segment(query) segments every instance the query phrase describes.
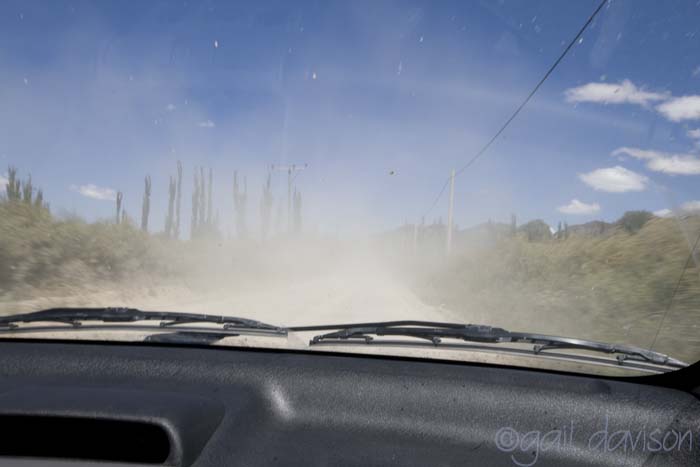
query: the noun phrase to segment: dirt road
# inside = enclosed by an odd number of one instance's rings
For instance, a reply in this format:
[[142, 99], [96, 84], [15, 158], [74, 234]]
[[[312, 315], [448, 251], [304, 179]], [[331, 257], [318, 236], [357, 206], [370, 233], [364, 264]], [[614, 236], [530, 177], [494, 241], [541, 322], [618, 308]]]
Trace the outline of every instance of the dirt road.
[[209, 286], [206, 281], [152, 289], [148, 292], [122, 289], [108, 290], [91, 293], [81, 292], [60, 297], [40, 297], [30, 300], [0, 304], [0, 314], [11, 314], [61, 306], [127, 306], [150, 310], [180, 311], [245, 317], [283, 326], [359, 322], [384, 320], [415, 319], [441, 321], [448, 319], [447, 312], [424, 303], [403, 283], [391, 275], [385, 267], [377, 261], [366, 257], [333, 258], [331, 267], [304, 274], [282, 274], [257, 280], [251, 278], [245, 282], [232, 277], [228, 287], [226, 277], [216, 276], [216, 285]]
[[334, 270], [332, 274], [313, 276], [298, 280], [290, 280], [240, 286], [228, 291], [218, 291], [189, 299], [173, 301], [166, 297], [149, 299], [149, 306], [155, 309], [184, 310], [193, 312], [241, 316], [287, 326], [310, 324], [346, 323], [385, 320], [414, 319], [440, 321], [448, 319], [446, 311], [423, 303], [408, 287], [394, 278], [379, 265], [364, 263], [360, 269], [352, 265]]
[[[276, 325], [286, 326], [414, 319], [418, 320], [464, 322], [464, 318], [456, 317], [446, 310], [425, 304], [406, 286], [378, 264], [351, 261], [333, 269], [332, 274], [316, 274], [300, 278], [261, 282], [251, 281], [245, 286], [239, 281], [227, 291], [217, 287], [205, 292], [175, 287], [156, 293], [137, 295], [123, 291], [108, 291], [98, 294], [59, 299], [45, 298], [13, 304], [0, 310], [5, 313], [16, 313], [57, 306], [132, 306], [147, 310], [161, 310], [230, 315], [250, 318]], [[293, 333], [282, 339], [265, 337], [243, 336], [227, 340], [229, 345], [277, 348], [294, 348], [311, 351], [332, 351], [399, 355], [412, 357], [463, 360], [486, 363], [532, 366], [549, 368], [554, 364], [545, 360], [506, 354], [446, 350], [442, 348], [420, 347], [308, 346], [309, 339], [317, 333]], [[73, 331], [67, 330], [59, 333], [43, 333], [42, 338], [114, 340], [140, 340], [147, 335], [131, 332], [113, 332]], [[592, 371], [578, 364], [568, 362], [566, 368], [572, 371]], [[601, 367], [598, 371], [608, 371]]]

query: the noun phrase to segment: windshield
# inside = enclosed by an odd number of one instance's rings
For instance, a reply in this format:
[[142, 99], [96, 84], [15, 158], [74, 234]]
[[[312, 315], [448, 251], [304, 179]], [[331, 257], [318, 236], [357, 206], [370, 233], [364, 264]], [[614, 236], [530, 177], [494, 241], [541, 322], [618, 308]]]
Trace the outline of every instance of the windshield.
[[[0, 316], [60, 307], [121, 307], [236, 316], [284, 327], [391, 320], [484, 324], [512, 331], [554, 335], [650, 349], [692, 364], [700, 358], [700, 255], [694, 252], [700, 235], [700, 7], [697, 1], [456, 2], [147, 2], [3, 1], [0, 15]], [[389, 350], [375, 345], [366, 351], [381, 353]], [[97, 330], [90, 338], [112, 338]]]

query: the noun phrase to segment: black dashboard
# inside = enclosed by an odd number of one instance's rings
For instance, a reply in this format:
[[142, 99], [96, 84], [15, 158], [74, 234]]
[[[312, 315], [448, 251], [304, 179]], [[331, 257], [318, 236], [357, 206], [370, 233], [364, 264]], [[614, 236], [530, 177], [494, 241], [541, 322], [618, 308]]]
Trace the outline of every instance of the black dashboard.
[[[646, 377], [622, 380], [460, 363], [357, 355], [147, 344], [46, 341], [0, 340], [0, 417], [4, 442], [0, 448], [1, 465], [168, 465], [175, 466], [294, 465], [565, 466], [643, 466], [700, 465], [700, 403], [695, 377], [697, 365], [658, 379]], [[662, 387], [658, 382], [678, 383], [682, 388]]]

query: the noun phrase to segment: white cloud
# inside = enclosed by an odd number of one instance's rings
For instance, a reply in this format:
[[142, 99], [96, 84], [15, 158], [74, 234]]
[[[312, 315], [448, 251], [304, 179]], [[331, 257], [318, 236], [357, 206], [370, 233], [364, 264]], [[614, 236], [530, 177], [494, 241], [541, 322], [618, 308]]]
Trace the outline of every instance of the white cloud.
[[[678, 208], [679, 213], [683, 213], [687, 214], [700, 212], [700, 200], [691, 200], [693, 201], [688, 201], [680, 205], [679, 210]], [[661, 209], [652, 213], [659, 217], [670, 217], [675, 213], [669, 209]]]
[[104, 200], [111, 201], [116, 199], [116, 191], [110, 188], [102, 187], [92, 184], [78, 186], [74, 185], [69, 186], [71, 190], [77, 192], [86, 197], [98, 200]]
[[654, 159], [660, 157], [665, 157], [665, 153], [657, 151], [651, 150], [645, 150], [637, 148], [625, 147], [621, 147], [615, 150], [610, 154], [613, 156], [617, 156], [628, 155], [635, 158], [639, 159], [648, 160]]
[[682, 204], [681, 206], [681, 210], [687, 212], [695, 212], [700, 211], [700, 201], [698, 200], [692, 200], [694, 201], [689, 201]]
[[0, 176], [0, 190], [5, 190], [5, 188], [8, 182], [8, 180], [5, 176], [1, 175]]
[[562, 206], [558, 207], [557, 210], [565, 214], [580, 215], [586, 215], [595, 213], [600, 211], [600, 205], [597, 203], [588, 204], [580, 201], [577, 199], [573, 199], [569, 204]]
[[700, 159], [691, 155], [674, 155], [668, 158], [662, 158], [654, 159], [648, 162], [647, 165], [650, 170], [676, 175], [695, 175], [700, 174]]
[[652, 150], [645, 150], [637, 148], [621, 147], [612, 152], [613, 156], [627, 155], [638, 159], [647, 160], [646, 167], [657, 172], [661, 172], [673, 175], [696, 175], [700, 174], [700, 158], [691, 154], [675, 154]]
[[654, 102], [663, 101], [656, 106], [656, 110], [669, 120], [676, 122], [687, 120], [700, 120], [700, 95], [692, 95], [677, 97], [673, 97], [668, 93], [649, 92], [637, 86], [629, 80], [626, 79], [617, 84], [593, 82], [577, 87], [567, 89], [564, 94], [567, 101], [575, 103], [586, 102], [609, 104], [634, 104], [646, 106]]
[[567, 102], [589, 102], [609, 104], [621, 104], [626, 103], [642, 105], [644, 106], [653, 101], [659, 101], [667, 99], [667, 95], [659, 93], [649, 92], [637, 87], [630, 80], [624, 80], [618, 84], [592, 82], [578, 87], [567, 89], [565, 94]]
[[692, 95], [674, 98], [657, 106], [656, 109], [668, 119], [675, 122], [679, 122], [685, 120], [695, 120], [700, 119], [700, 95]]
[[700, 128], [696, 129], [687, 131], [687, 134], [689, 136], [687, 137], [700, 139]]
[[206, 121], [199, 122], [198, 125], [200, 127], [207, 128], [211, 128], [215, 127], [215, 123], [214, 122], [210, 120], [206, 120]]
[[583, 174], [579, 174], [579, 178], [584, 182], [596, 190], [602, 191], [619, 193], [630, 191], [641, 191], [645, 189], [649, 178], [620, 166], [613, 167], [599, 169]]

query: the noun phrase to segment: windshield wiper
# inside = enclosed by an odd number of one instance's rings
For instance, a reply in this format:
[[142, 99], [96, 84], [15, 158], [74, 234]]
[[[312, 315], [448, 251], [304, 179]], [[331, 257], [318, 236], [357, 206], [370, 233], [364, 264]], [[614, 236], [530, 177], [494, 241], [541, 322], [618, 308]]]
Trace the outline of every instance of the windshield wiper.
[[500, 328], [483, 325], [446, 323], [422, 321], [389, 321], [385, 322], [298, 327], [290, 327], [288, 331], [311, 331], [334, 330], [334, 332], [318, 335], [312, 338], [309, 345], [315, 345], [323, 343], [336, 344], [351, 341], [357, 341], [369, 344], [377, 343], [372, 336], [389, 336], [412, 337], [429, 341], [436, 346], [440, 345], [445, 338], [462, 340], [468, 342], [496, 344], [505, 343], [522, 343], [533, 344], [533, 353], [538, 354], [549, 349], [572, 349], [615, 354], [619, 365], [628, 360], [639, 361], [669, 367], [682, 368], [688, 366], [688, 364], [664, 354], [639, 347], [604, 343], [596, 341], [531, 333], [513, 332]]
[[204, 345], [212, 344], [228, 337], [237, 336], [237, 334], [213, 332], [209, 333], [186, 331], [175, 332], [149, 335], [143, 340], [146, 342], [156, 343], [179, 344]]
[[[287, 336], [287, 329], [250, 319], [231, 316], [165, 311], [146, 311], [134, 308], [122, 308], [106, 307], [104, 308], [56, 308], [21, 314], [17, 314], [0, 317], [0, 332], [14, 331], [22, 329], [32, 330], [36, 327], [23, 327], [18, 323], [37, 323], [44, 322], [68, 324], [72, 328], [81, 328], [86, 323], [105, 323], [109, 324], [132, 323], [142, 321], [158, 321], [158, 328], [173, 327], [184, 324], [200, 324], [204, 323], [221, 324], [216, 331], [233, 331], [226, 335], [235, 335], [234, 331], [252, 331], [263, 334], [269, 334]], [[64, 327], [53, 326], [50, 330], [59, 330]], [[206, 328], [195, 328], [202, 331]], [[108, 329], [108, 325], [101, 329]]]

